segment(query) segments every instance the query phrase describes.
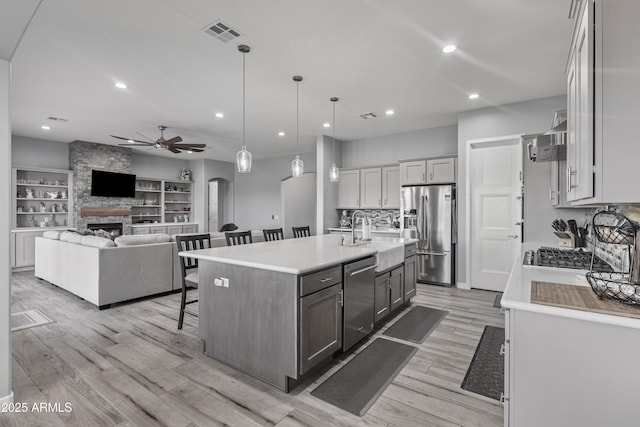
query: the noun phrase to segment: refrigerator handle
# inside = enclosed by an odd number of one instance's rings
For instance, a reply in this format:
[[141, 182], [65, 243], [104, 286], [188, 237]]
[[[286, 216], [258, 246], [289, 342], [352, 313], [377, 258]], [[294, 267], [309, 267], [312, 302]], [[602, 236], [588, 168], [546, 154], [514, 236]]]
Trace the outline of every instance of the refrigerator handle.
[[452, 231], [451, 242], [453, 244], [457, 244], [457, 211], [457, 203], [455, 198], [453, 198], [452, 202], [452, 206], [451, 213], [452, 217], [451, 220], [452, 228], [451, 233]]
[[427, 195], [421, 195], [421, 203], [420, 210], [423, 214], [422, 217], [422, 221], [419, 222], [423, 230], [424, 240], [430, 241], [430, 237], [429, 235], [431, 231], [427, 225], [428, 221], [427, 215], [428, 197]]
[[421, 208], [420, 204], [422, 199], [422, 195], [420, 195], [416, 206], [416, 226], [415, 224], [416, 230], [416, 236], [418, 240], [422, 240], [423, 239], [422, 234], [422, 221], [423, 211]]

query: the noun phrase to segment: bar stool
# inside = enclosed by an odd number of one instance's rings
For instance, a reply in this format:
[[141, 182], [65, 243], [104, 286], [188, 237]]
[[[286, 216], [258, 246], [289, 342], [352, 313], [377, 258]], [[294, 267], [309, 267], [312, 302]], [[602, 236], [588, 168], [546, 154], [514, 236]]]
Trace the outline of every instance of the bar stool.
[[[185, 313], [198, 317], [198, 313], [191, 312], [185, 310], [186, 305], [192, 304], [198, 302], [198, 299], [190, 300], [187, 301], [187, 294], [188, 288], [198, 288], [199, 281], [198, 270], [198, 260], [195, 258], [180, 256], [182, 276], [182, 290], [180, 310], [178, 324], [178, 330], [182, 329], [184, 317]], [[206, 234], [176, 235], [175, 237], [178, 248], [178, 252], [202, 249], [211, 248], [210, 234]]]
[[308, 226], [302, 226], [300, 227], [292, 227], [294, 238], [309, 237], [310, 235], [310, 227]]
[[227, 246], [232, 246], [237, 245], [248, 244], [253, 243], [252, 238], [251, 231], [242, 231], [238, 232], [226, 232], [225, 235]]
[[267, 241], [283, 240], [284, 238], [283, 230], [282, 228], [279, 228], [275, 229], [263, 229], [264, 240]]

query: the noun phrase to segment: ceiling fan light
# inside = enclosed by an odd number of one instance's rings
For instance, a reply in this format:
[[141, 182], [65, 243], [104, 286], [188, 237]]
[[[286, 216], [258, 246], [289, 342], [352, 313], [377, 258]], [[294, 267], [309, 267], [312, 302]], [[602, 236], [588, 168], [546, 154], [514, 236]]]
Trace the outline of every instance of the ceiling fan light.
[[236, 157], [237, 172], [241, 173], [251, 173], [252, 156], [250, 152], [246, 150], [246, 146], [242, 146], [241, 150], [237, 152]]
[[300, 159], [299, 155], [296, 155], [295, 159], [291, 162], [292, 177], [299, 177], [303, 175], [304, 171], [304, 162]]
[[340, 172], [338, 167], [333, 163], [330, 168], [329, 171], [329, 178], [331, 182], [335, 182], [339, 181], [339, 176]]

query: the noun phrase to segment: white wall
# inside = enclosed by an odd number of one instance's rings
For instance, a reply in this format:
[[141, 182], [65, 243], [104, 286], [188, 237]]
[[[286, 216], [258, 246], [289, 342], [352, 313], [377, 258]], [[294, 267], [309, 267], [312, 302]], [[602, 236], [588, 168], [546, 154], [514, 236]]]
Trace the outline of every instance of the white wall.
[[[190, 169], [192, 173], [192, 181], [194, 181], [194, 197], [193, 201], [194, 207], [194, 220], [199, 224], [201, 232], [212, 231], [218, 230], [208, 230], [208, 211], [209, 201], [208, 186], [209, 180], [216, 178], [223, 178], [233, 183], [234, 177], [235, 164], [234, 163], [205, 159], [190, 161]], [[231, 215], [225, 217], [231, 219], [233, 212], [233, 195], [230, 195], [226, 202], [225, 210]]]
[[373, 138], [349, 141], [343, 144], [342, 153], [342, 167], [348, 168], [352, 167], [356, 168], [396, 163], [400, 160], [430, 157], [457, 154], [458, 145], [457, 133], [458, 129], [456, 125], [413, 131]]
[[[291, 176], [291, 162], [295, 156], [286, 156], [277, 158], [253, 160], [251, 174], [242, 174], [235, 172], [234, 184], [235, 190], [235, 218], [234, 223], [241, 229], [260, 230], [266, 228], [277, 228], [282, 226], [279, 219], [272, 219], [272, 215], [280, 215], [280, 184], [283, 179]], [[300, 156], [304, 162], [304, 172], [316, 172], [316, 153], [304, 153]]]
[[13, 135], [11, 140], [12, 150], [12, 166], [25, 166], [39, 168], [45, 168], [69, 170], [69, 152], [67, 143], [56, 142], [48, 140], [31, 138], [17, 135]]
[[[458, 221], [459, 225], [457, 255], [457, 282], [466, 282], [466, 252], [467, 239], [465, 227], [466, 221], [466, 147], [469, 140], [520, 134], [527, 134], [544, 132], [550, 129], [554, 111], [566, 108], [566, 95], [552, 97], [468, 111], [458, 114]], [[557, 210], [550, 207], [548, 200], [548, 186], [550, 181], [548, 167], [543, 164], [533, 164], [527, 160], [524, 164], [524, 170], [526, 183], [525, 188], [527, 201], [525, 207], [525, 238], [529, 239], [533, 236], [547, 238], [549, 243], [555, 242], [555, 238], [550, 232], [550, 221], [556, 217], [583, 219], [584, 215], [583, 210]]]
[[0, 178], [0, 200], [6, 200], [2, 205], [6, 207], [0, 210], [0, 239], [3, 243], [0, 247], [0, 278], [5, 277], [0, 280], [0, 401], [11, 400], [11, 353], [10, 308], [11, 294], [10, 247], [10, 217], [11, 195], [11, 131], [10, 108], [10, 63], [0, 58], [0, 158], [2, 163], [0, 170], [5, 178]]

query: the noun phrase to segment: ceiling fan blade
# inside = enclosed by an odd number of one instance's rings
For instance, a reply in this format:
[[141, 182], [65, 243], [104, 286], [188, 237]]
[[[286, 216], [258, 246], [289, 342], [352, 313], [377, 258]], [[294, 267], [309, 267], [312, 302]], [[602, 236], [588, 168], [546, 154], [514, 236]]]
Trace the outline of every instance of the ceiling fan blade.
[[152, 144], [155, 144], [156, 142], [157, 141], [153, 140], [150, 138], [139, 132], [135, 132], [138, 134], [150, 141], [151, 141]]
[[189, 151], [196, 152], [204, 152], [204, 150], [202, 149], [193, 149]]
[[181, 153], [181, 151], [170, 146], [166, 148], [168, 149], [168, 150], [172, 152], [177, 154]]
[[179, 136], [177, 136], [175, 137], [165, 141], [164, 143], [168, 145], [172, 145], [174, 144], [182, 141], [182, 138]]
[[151, 144], [145, 141], [133, 140], [135, 139], [128, 138], [112, 135], [109, 136], [116, 138], [117, 139], [128, 141], [133, 141], [137, 143], [146, 144]]
[[191, 144], [187, 143], [185, 144], [174, 144], [171, 146], [178, 148], [182, 148], [186, 149], [193, 148], [205, 148], [206, 146], [206, 144]]
[[147, 143], [138, 143], [140, 144], [131, 143], [121, 144], [123, 143], [119, 144], [118, 145], [118, 146], [133, 147], [148, 147], [153, 146], [153, 144]]

